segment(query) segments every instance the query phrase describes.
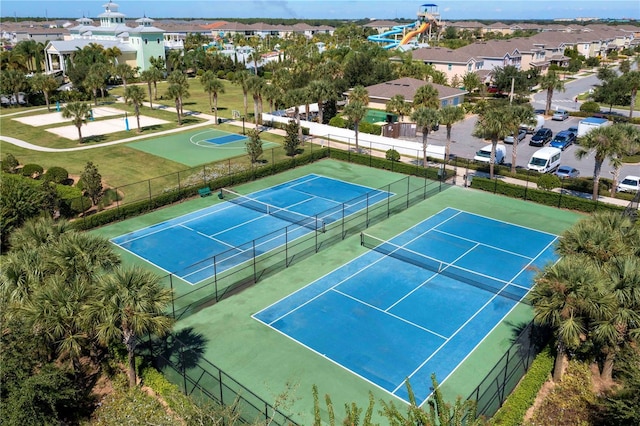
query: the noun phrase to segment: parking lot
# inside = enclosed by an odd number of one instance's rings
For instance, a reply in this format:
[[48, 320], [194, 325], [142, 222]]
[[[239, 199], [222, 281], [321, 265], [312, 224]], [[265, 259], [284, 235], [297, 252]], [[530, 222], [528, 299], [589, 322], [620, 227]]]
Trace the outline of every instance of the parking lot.
[[[475, 115], [453, 125], [451, 137], [452, 141], [451, 148], [451, 153], [459, 157], [472, 159], [478, 150], [491, 142], [472, 136], [477, 117]], [[575, 154], [577, 147], [573, 144], [562, 153], [562, 164], [571, 166], [579, 170], [582, 177], [589, 177], [593, 175], [594, 163], [593, 155], [591, 154], [581, 160], [576, 159]], [[529, 146], [532, 135], [528, 134], [518, 145], [516, 167], [526, 169], [530, 156], [541, 147]], [[573, 126], [577, 127], [581, 118], [571, 117], [564, 121], [553, 121], [550, 116], [545, 118], [544, 126], [552, 130], [554, 136], [559, 132]], [[430, 134], [428, 140], [431, 145], [446, 145], [446, 128], [442, 125], [439, 130]], [[620, 172], [620, 177], [631, 174], [640, 175], [640, 165], [625, 165]], [[602, 168], [601, 177], [611, 178], [612, 167], [606, 160]], [[510, 165], [512, 156], [512, 145], [506, 144], [506, 150], [505, 165]]]

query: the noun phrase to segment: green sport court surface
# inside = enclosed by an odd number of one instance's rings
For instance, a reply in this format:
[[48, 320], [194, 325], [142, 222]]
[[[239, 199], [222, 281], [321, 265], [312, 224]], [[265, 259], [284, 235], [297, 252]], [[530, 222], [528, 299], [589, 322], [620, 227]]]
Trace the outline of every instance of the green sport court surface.
[[[243, 155], [246, 155], [245, 141], [249, 138], [246, 136], [211, 128], [201, 128], [197, 130], [156, 138], [152, 138], [127, 144], [129, 147], [192, 167]], [[263, 149], [269, 149], [279, 145], [275, 143], [263, 141]]]
[[[175, 328], [186, 335], [199, 335], [207, 339], [202, 355], [261, 397], [273, 403], [279, 394], [286, 391], [290, 405], [285, 411], [301, 424], [311, 424], [313, 420], [312, 385], [317, 385], [321, 394], [329, 394], [340, 416], [345, 403], [355, 402], [361, 407], [367, 407], [369, 391], [373, 392], [376, 403], [373, 420], [384, 424], [385, 420], [379, 417], [380, 400], [390, 401], [389, 394], [332, 362], [254, 320], [251, 316], [368, 251], [359, 245], [359, 235], [353, 235], [345, 240], [306, 259], [213, 306], [202, 310], [178, 322]], [[382, 238], [390, 238], [408, 229], [445, 208], [450, 207], [558, 235], [582, 216], [574, 213], [463, 188], [452, 187], [366, 230]], [[466, 398], [500, 358], [511, 344], [516, 328], [530, 321], [532, 314], [529, 306], [519, 304], [484, 340], [441, 386], [446, 399], [453, 402], [458, 394]], [[359, 184], [380, 187], [404, 177], [398, 174], [330, 160], [320, 162], [242, 186], [242, 192], [249, 193], [312, 173], [316, 173]], [[101, 234], [111, 237], [193, 211], [218, 201], [209, 197], [184, 203], [97, 230]], [[129, 254], [123, 253], [124, 263], [138, 263], [142, 261]], [[180, 376], [165, 370], [171, 379], [179, 383]], [[321, 402], [322, 417], [327, 418], [325, 405]]]

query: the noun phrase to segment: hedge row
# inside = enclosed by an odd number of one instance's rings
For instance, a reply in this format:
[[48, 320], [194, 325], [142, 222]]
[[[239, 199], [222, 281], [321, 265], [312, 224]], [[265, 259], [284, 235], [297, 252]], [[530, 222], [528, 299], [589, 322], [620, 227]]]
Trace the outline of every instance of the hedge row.
[[[419, 177], [423, 177], [434, 180], [439, 180], [441, 169], [432, 167], [424, 168], [420, 166], [389, 160], [385, 158], [374, 157], [367, 154], [360, 154], [338, 150], [331, 150], [331, 158], [352, 163], [364, 165], [375, 168], [388, 170], [408, 175], [414, 175]], [[446, 176], [445, 180], [452, 176], [454, 172], [450, 170], [445, 169]]]
[[517, 426], [522, 424], [525, 415], [527, 411], [533, 404], [538, 393], [543, 385], [547, 380], [553, 368], [554, 360], [549, 347], [545, 347], [536, 357], [533, 361], [529, 370], [511, 394], [507, 398], [505, 402], [491, 420], [491, 425], [510, 426]]
[[[122, 205], [93, 214], [74, 221], [73, 226], [80, 230], [86, 230], [105, 225], [117, 221], [127, 219], [188, 198], [196, 196], [201, 186], [194, 186], [178, 189], [144, 200]], [[316, 151], [263, 167], [244, 171], [212, 180], [207, 184], [212, 191], [216, 191], [223, 187], [228, 187], [256, 180], [268, 176], [274, 175], [293, 168], [311, 163], [328, 155], [328, 149], [320, 149]]]
[[485, 178], [474, 177], [472, 184], [473, 188], [508, 196], [512, 198], [516, 198], [523, 199], [550, 206], [585, 212], [590, 212], [606, 210], [617, 211], [624, 211], [624, 207], [617, 206], [605, 203], [594, 202], [593, 200], [547, 191], [524, 187], [519, 185], [507, 183], [497, 180], [493, 180]]

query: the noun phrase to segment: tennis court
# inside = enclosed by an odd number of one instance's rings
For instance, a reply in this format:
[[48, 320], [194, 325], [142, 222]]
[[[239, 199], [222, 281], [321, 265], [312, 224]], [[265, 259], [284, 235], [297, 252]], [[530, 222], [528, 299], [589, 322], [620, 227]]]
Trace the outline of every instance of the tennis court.
[[442, 384], [522, 300], [530, 288], [535, 271], [555, 259], [553, 248], [558, 236], [452, 208], [446, 208], [387, 241], [365, 234], [361, 235], [360, 243], [371, 250], [257, 313], [254, 318], [319, 355], [404, 401], [409, 401], [404, 379], [409, 379], [418, 403], [423, 404], [432, 392], [430, 375], [434, 373]]
[[322, 232], [335, 221], [387, 199], [394, 194], [387, 192], [315, 174], [309, 174], [245, 196], [224, 188], [218, 196], [227, 202], [218, 202], [212, 206], [113, 238], [112, 243], [165, 271], [191, 284], [197, 284], [222, 272], [233, 268], [311, 232]]
[[[239, 156], [246, 155], [246, 146], [247, 136], [211, 128], [200, 128], [202, 129], [156, 138], [151, 138], [127, 144], [126, 146], [192, 167]], [[277, 143], [263, 141], [263, 150], [278, 147]]]

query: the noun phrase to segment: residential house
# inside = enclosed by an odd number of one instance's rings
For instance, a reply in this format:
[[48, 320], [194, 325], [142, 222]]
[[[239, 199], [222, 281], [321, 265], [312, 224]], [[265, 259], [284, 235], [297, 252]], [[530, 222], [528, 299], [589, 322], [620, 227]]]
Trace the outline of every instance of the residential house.
[[441, 107], [448, 105], [461, 105], [464, 101], [464, 95], [468, 93], [467, 91], [437, 84], [432, 84], [418, 79], [407, 77], [398, 79], [366, 87], [369, 97], [369, 102], [368, 107], [374, 109], [386, 110], [386, 104], [393, 96], [402, 95], [408, 103], [412, 103], [416, 92], [418, 88], [427, 84], [431, 84], [438, 91]]

